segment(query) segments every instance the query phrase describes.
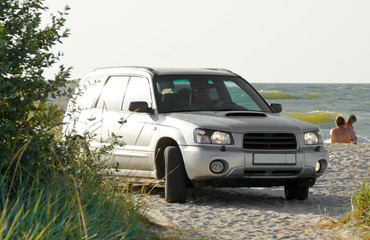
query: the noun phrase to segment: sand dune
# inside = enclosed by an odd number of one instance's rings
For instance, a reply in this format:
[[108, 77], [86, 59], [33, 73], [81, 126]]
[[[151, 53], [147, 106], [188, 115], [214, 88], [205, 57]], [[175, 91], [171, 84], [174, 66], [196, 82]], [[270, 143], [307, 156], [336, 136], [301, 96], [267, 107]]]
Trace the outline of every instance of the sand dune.
[[348, 227], [337, 227], [333, 229], [317, 227], [317, 225], [331, 219], [338, 219], [351, 209], [351, 196], [355, 190], [355, 185], [360, 186], [370, 164], [370, 144], [327, 144], [326, 146], [329, 151], [329, 167], [325, 175], [318, 179], [315, 186], [311, 188], [308, 199], [303, 201], [296, 200], [290, 201], [284, 200], [284, 187], [264, 188], [224, 188], [220, 189], [208, 188], [200, 190], [190, 190], [188, 203], [180, 204], [171, 204], [164, 201], [163, 190], [156, 190], [145, 200], [150, 204], [151, 208], [149, 215], [162, 224], [176, 226], [180, 229], [189, 233], [190, 237], [205, 237], [211, 239], [327, 239], [359, 239], [358, 234]]

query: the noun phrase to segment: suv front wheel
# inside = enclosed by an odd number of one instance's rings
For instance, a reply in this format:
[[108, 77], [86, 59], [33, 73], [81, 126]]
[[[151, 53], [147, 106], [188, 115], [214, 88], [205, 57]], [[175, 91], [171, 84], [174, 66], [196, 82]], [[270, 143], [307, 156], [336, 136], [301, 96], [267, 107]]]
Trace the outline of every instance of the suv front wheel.
[[165, 180], [165, 200], [170, 203], [177, 202], [186, 202], [186, 182], [187, 178], [183, 160], [181, 152], [179, 148], [174, 146], [170, 146], [165, 149], [164, 155], [165, 157], [165, 171], [166, 175]]

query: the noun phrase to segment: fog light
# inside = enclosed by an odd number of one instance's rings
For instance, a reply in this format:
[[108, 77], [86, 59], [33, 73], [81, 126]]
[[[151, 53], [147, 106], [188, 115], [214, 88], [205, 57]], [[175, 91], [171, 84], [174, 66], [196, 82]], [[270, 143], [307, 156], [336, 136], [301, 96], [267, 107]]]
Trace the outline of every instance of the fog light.
[[324, 159], [319, 160], [316, 164], [315, 167], [315, 169], [316, 173], [320, 174], [324, 173], [328, 166], [327, 161]]
[[225, 164], [220, 160], [215, 160], [210, 163], [210, 170], [214, 173], [221, 173], [223, 172], [225, 168]]

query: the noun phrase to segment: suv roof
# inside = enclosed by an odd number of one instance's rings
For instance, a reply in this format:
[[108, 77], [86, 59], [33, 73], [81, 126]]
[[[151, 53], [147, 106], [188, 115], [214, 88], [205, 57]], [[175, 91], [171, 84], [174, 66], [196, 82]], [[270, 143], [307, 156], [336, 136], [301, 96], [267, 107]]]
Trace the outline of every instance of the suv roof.
[[155, 75], [210, 75], [233, 76], [239, 76], [229, 70], [220, 68], [154, 68], [139, 66], [118, 66], [116, 67], [107, 67], [99, 68], [95, 69], [95, 72], [108, 73], [112, 74], [129, 73], [148, 73], [154, 76]]

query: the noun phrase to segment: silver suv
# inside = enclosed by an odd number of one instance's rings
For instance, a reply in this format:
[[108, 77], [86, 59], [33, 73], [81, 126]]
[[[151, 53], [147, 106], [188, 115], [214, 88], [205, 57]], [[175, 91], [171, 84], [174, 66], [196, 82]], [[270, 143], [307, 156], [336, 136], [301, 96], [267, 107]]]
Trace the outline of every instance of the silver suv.
[[75, 104], [70, 104], [65, 118], [64, 134], [84, 137], [88, 133], [93, 134], [89, 144], [89, 149], [95, 149], [110, 143], [112, 134], [122, 137], [123, 147], [117, 146], [110, 157], [106, 162], [107, 166], [119, 166], [111, 170], [112, 174], [129, 177], [137, 181], [165, 181], [165, 199], [169, 202], [186, 202], [186, 188], [190, 186], [237, 187], [261, 187], [284, 186], [286, 199], [307, 199], [309, 187], [314, 185], [317, 178], [324, 174], [327, 167], [328, 153], [323, 146], [323, 140], [318, 128], [310, 123], [280, 115], [282, 108], [280, 104], [274, 103], [269, 105], [251, 85], [237, 74], [225, 69], [170, 69], [139, 67], [113, 67], [96, 69], [81, 80], [78, 88], [81, 93], [76, 95]]

